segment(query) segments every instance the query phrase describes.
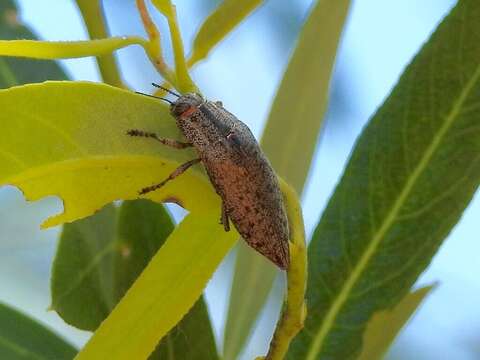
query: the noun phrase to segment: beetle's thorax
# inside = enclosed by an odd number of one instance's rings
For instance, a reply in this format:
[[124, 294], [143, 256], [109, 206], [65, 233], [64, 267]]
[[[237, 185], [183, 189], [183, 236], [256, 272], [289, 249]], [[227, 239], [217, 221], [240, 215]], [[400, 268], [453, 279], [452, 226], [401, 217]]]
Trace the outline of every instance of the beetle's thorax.
[[171, 113], [175, 118], [179, 128], [190, 143], [192, 143], [200, 153], [221, 145], [228, 146], [226, 139], [234, 125], [229, 116], [225, 116], [227, 112], [222, 106], [217, 103], [204, 100], [199, 94], [186, 94], [177, 99], [171, 106]]
[[171, 105], [170, 110], [171, 113], [176, 119], [181, 118], [185, 118], [189, 116], [193, 110], [198, 108], [202, 104], [205, 102], [205, 101], [201, 95], [193, 93], [188, 93], [181, 96]]

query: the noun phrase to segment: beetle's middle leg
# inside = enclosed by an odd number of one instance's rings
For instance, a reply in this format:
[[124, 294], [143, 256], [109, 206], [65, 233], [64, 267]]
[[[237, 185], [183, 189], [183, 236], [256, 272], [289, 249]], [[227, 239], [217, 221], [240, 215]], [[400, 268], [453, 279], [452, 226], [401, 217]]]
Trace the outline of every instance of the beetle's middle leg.
[[158, 137], [157, 134], [151, 132], [147, 132], [142, 130], [135, 129], [131, 129], [127, 131], [127, 135], [134, 137], [141, 137], [150, 138], [155, 140], [158, 141], [164, 145], [172, 147], [178, 149], [182, 149], [194, 146], [190, 143], [181, 142], [173, 139], [163, 138]]
[[189, 161], [181, 165], [172, 172], [166, 179], [159, 183], [148, 187], [146, 187], [139, 191], [140, 196], [156, 190], [160, 188], [166, 184], [169, 181], [174, 179], [186, 171], [187, 169], [201, 161], [201, 160], [202, 159], [198, 158]]
[[224, 230], [227, 232], [231, 231], [230, 230], [230, 227], [228, 214], [226, 208], [225, 202], [223, 200], [222, 202], [222, 206], [220, 223], [224, 226]]

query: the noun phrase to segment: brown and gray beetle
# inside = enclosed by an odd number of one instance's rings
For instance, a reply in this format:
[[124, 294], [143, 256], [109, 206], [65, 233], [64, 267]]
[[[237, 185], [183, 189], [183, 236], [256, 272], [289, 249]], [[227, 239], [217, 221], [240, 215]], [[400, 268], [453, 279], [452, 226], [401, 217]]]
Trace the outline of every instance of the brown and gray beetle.
[[253, 135], [247, 126], [224, 108], [220, 102], [207, 101], [197, 94], [189, 93], [181, 96], [170, 92], [179, 97], [171, 103], [170, 111], [187, 142], [180, 142], [175, 140], [159, 138], [156, 134], [139, 130], [129, 130], [128, 135], [152, 138], [166, 145], [181, 149], [192, 146], [196, 149], [199, 157], [181, 165], [166, 179], [160, 183], [142, 189], [139, 194], [145, 194], [159, 188], [185, 171], [194, 164], [202, 162], [213, 186], [222, 200], [221, 220], [226, 232], [230, 229], [229, 218], [249, 246], [265, 256], [282, 269], [287, 269], [289, 265], [289, 227], [283, 200], [276, 175]]

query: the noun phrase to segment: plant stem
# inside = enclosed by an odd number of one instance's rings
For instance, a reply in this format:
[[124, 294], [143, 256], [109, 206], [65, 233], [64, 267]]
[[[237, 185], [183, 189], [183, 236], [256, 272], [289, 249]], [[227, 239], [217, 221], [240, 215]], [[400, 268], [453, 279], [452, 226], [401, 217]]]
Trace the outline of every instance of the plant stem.
[[168, 22], [173, 50], [175, 63], [175, 71], [177, 82], [177, 87], [179, 91], [183, 93], [190, 92], [199, 92], [198, 88], [194, 83], [190, 76], [186, 62], [180, 30], [178, 24], [175, 6], [169, 1], [152, 0], [153, 5], [165, 16]]
[[303, 328], [304, 320], [306, 316], [306, 309], [304, 298], [306, 289], [307, 271], [307, 256], [305, 240], [304, 226], [301, 207], [296, 192], [282, 180], [280, 180], [281, 189], [284, 196], [290, 228], [290, 265], [287, 271], [287, 297], [281, 317], [276, 327], [270, 346], [268, 353], [265, 358], [267, 360], [279, 360], [283, 359], [287, 352], [291, 342], [298, 332]]
[[148, 47], [144, 48], [147, 50], [147, 54], [150, 58], [151, 61], [163, 78], [170, 83], [175, 86], [176, 84], [175, 74], [173, 72], [167, 64], [164, 59], [163, 54], [161, 43], [161, 39], [160, 34], [156, 26], [150, 16], [146, 7], [144, 0], [136, 0], [136, 4], [145, 29], [149, 38]]
[[[100, 1], [84, 0], [76, 0], [77, 5], [81, 13], [91, 39], [100, 39], [107, 38], [109, 35], [106, 28], [102, 9]], [[96, 57], [100, 73], [104, 82], [111, 85], [123, 88], [125, 86], [122, 81], [116, 60], [113, 54], [109, 54]]]

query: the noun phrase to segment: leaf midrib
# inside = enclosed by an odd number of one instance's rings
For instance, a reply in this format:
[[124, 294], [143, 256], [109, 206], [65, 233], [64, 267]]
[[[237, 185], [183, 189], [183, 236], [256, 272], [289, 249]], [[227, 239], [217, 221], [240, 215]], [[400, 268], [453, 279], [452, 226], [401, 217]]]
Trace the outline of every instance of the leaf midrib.
[[381, 242], [383, 238], [393, 224], [399, 212], [409, 195], [419, 177], [428, 165], [430, 160], [442, 141], [445, 135], [459, 114], [464, 103], [473, 88], [480, 77], [480, 64], [476, 69], [472, 77], [460, 94], [459, 98], [454, 103], [452, 109], [446, 118], [444, 123], [426, 150], [424, 155], [406, 182], [404, 187], [391, 209], [382, 225], [373, 237], [371, 242], [357, 264], [353, 269], [350, 276], [345, 283], [326, 315], [324, 320], [317, 331], [306, 357], [305, 360], [315, 360], [330, 330], [334, 325], [335, 319], [344, 304], [347, 300], [349, 294]]
[[[117, 250], [117, 242], [112, 242], [105, 247], [103, 250], [96, 254], [90, 262], [80, 270], [76, 277], [67, 289], [64, 290], [61, 294], [56, 297], [55, 301], [52, 301], [51, 308], [56, 310], [60, 306], [66, 297], [71, 295], [74, 290], [78, 288], [81, 283], [89, 276], [94, 272], [98, 271], [98, 267], [97, 267], [106, 256], [111, 254]], [[106, 309], [111, 310], [107, 300], [101, 297], [104, 306]]]

